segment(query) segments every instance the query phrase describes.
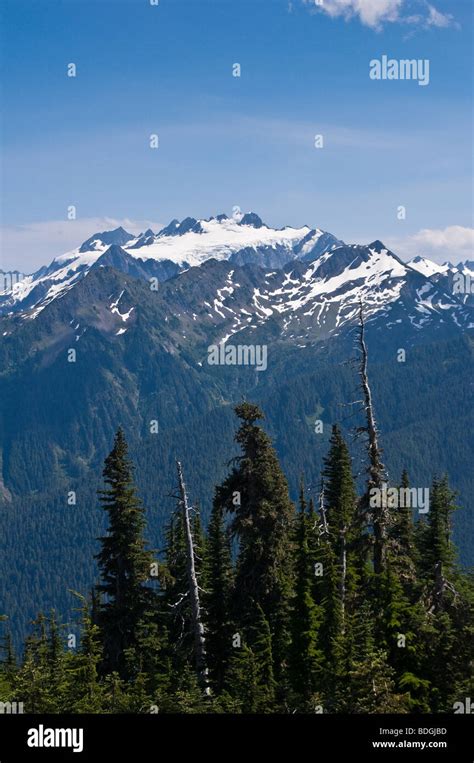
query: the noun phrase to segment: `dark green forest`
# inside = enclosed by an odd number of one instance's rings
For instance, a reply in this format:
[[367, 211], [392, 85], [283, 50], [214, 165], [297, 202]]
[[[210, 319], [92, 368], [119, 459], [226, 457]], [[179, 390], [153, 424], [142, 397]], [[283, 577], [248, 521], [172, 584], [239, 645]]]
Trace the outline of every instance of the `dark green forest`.
[[[0, 701], [23, 703], [25, 713], [409, 713], [452, 712], [472, 694], [474, 578], [458, 567], [450, 528], [457, 501], [445, 475], [433, 478], [426, 514], [373, 499], [385, 480], [378, 435], [370, 405], [366, 407], [366, 426], [358, 428], [366, 449], [364, 489], [358, 489], [349, 447], [338, 425], [333, 426], [315, 501], [301, 474], [298, 505], [291, 502], [287, 481], [270, 438], [262, 426], [263, 413], [257, 405], [244, 401], [235, 407], [238, 423], [235, 439], [239, 451], [215, 491], [207, 531], [202, 526], [199, 507], [191, 502], [186, 482], [186, 464], [176, 463], [175, 509], [168, 522], [164, 555], [148, 547], [145, 509], [139, 499], [125, 435], [120, 428], [105, 463], [99, 501], [107, 523], [96, 558], [100, 578], [90, 593], [77, 592], [77, 623], [74, 630], [59, 623], [54, 611], [39, 614], [17, 658], [4, 612], [0, 674]], [[404, 470], [394, 494], [410, 489], [409, 476]]]
[[[132, 344], [142, 386], [145, 378], [154, 395], [153, 404], [136, 411], [117, 382], [126, 364], [121, 356], [103, 372], [94, 362], [107, 357], [106, 350], [86, 352], [84, 364], [65, 379], [63, 365], [60, 373], [47, 372], [26, 390], [15, 381], [16, 398], [12, 404], [0, 379], [12, 432], [17, 432], [16, 446], [8, 448], [9, 436], [2, 430], [4, 465], [15, 471], [15, 486], [24, 490], [1, 504], [0, 611], [6, 612], [18, 652], [36, 613], [55, 607], [59, 617], [73, 632], [75, 599], [69, 589], [86, 592], [96, 579], [96, 538], [106, 530], [106, 515], [96, 507], [96, 492], [100, 484], [102, 464], [119, 426], [123, 427], [136, 469], [135, 480], [146, 511], [148, 539], [161, 556], [165, 545], [165, 528], [175, 502], [169, 497], [176, 475], [175, 458], [182, 459], [193, 500], [199, 500], [203, 525], [208, 526], [215, 486], [225, 479], [228, 460], [239, 453], [233, 440], [234, 426], [233, 405], [243, 397], [254, 401], [266, 412], [265, 428], [271, 437], [289, 485], [291, 499], [297, 503], [301, 473], [305, 474], [309, 496], [317, 501], [322, 461], [328, 450], [332, 422], [338, 423], [351, 448], [358, 493], [364, 488], [364, 449], [362, 440], [352, 441], [352, 427], [361, 421], [350, 402], [359, 397], [352, 367], [339, 359], [317, 356], [310, 348], [283, 359], [250, 388], [249, 369], [217, 369], [227, 374], [216, 400], [209, 401], [208, 386], [170, 356], [155, 350], [150, 356], [148, 372], [144, 371], [149, 345], [138, 337]], [[453, 514], [453, 536], [463, 567], [473, 562], [472, 466], [472, 340], [465, 336], [458, 341], [433, 344], [412, 350], [406, 364], [381, 359], [376, 344], [371, 365], [371, 383], [382, 440], [384, 461], [391, 483], [395, 484], [406, 466], [413, 484], [429, 486], [433, 475], [447, 473], [461, 509]], [[147, 426], [154, 417], [160, 421], [159, 435], [151, 435]], [[68, 491], [76, 491], [76, 505], [67, 504]], [[324, 421], [324, 432], [315, 433], [315, 420]], [[350, 357], [349, 346], [343, 356]]]

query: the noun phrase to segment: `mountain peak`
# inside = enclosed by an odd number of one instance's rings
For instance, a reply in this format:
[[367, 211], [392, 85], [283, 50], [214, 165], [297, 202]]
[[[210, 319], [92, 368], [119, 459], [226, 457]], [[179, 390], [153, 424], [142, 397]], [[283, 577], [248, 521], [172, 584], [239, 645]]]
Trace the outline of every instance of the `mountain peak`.
[[368, 245], [368, 248], [373, 250], [378, 253], [382, 252], [383, 250], [387, 250], [387, 249], [383, 243], [379, 240], [374, 241]]
[[255, 212], [250, 212], [243, 215], [239, 222], [240, 225], [248, 225], [258, 229], [265, 226], [261, 218]]
[[161, 237], [170, 236], [181, 236], [188, 232], [202, 233], [203, 231], [200, 221], [197, 220], [191, 217], [186, 217], [181, 222], [176, 219], [174, 219], [164, 228], [157, 234]]
[[93, 250], [98, 249], [97, 242], [106, 245], [116, 244], [122, 246], [135, 237], [126, 231], [121, 225], [118, 228], [108, 231], [99, 232], [94, 234], [81, 245], [79, 252], [82, 253]]

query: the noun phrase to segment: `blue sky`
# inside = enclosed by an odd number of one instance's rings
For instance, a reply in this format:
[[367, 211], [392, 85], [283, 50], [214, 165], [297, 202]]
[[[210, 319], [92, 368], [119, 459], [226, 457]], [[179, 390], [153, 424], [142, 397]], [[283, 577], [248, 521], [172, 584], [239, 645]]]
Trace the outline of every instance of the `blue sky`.
[[[267, 223], [275, 226], [307, 224], [325, 229], [350, 242], [367, 242], [379, 237], [406, 258], [418, 253], [440, 260], [468, 258], [472, 221], [472, 0], [325, 0], [322, 8], [310, 0], [160, 0], [157, 7], [144, 0], [2, 0], [2, 80], [3, 84], [1, 216], [3, 267], [31, 271], [101, 229], [123, 223], [136, 230], [186, 216], [203, 217], [232, 210], [233, 205], [258, 212]], [[369, 79], [369, 61], [385, 54], [394, 59], [430, 59], [430, 82], [424, 88], [415, 81]], [[151, 133], [159, 134], [160, 148], [151, 150], [148, 140]], [[67, 221], [67, 206], [76, 205], [78, 220]], [[324, 148], [314, 148], [314, 134], [324, 135]], [[77, 77], [67, 77], [67, 64], [77, 65]], [[397, 207], [406, 206], [406, 220], [397, 219]], [[232, 76], [233, 63], [241, 64], [241, 77]]]

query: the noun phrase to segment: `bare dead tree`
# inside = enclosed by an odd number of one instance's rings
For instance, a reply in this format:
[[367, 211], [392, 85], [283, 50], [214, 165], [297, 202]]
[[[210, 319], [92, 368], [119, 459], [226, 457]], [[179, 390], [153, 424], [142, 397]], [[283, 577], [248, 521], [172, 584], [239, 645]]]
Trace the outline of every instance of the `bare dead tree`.
[[321, 480], [321, 488], [319, 494], [318, 501], [318, 505], [320, 517], [321, 521], [318, 527], [319, 535], [320, 537], [324, 537], [326, 540], [329, 533], [329, 529], [327, 521], [327, 516], [326, 509], [324, 501], [325, 495], [325, 491], [324, 480]]
[[447, 579], [444, 575], [442, 562], [438, 561], [435, 565], [435, 578], [434, 585], [429, 597], [430, 606], [429, 611], [430, 614], [436, 613], [442, 609], [446, 592], [449, 591], [453, 595], [455, 600], [458, 596], [458, 593], [452, 584]]
[[199, 683], [205, 693], [209, 695], [208, 676], [205, 637], [205, 631], [202, 619], [202, 612], [200, 603], [199, 588], [196, 571], [195, 560], [195, 550], [190, 519], [191, 508], [189, 504], [181, 463], [177, 461], [177, 466], [180, 500], [186, 543], [186, 562], [189, 593], [189, 599], [191, 607], [191, 621], [194, 634], [196, 670]]
[[378, 431], [376, 425], [373, 407], [372, 396], [368, 378], [368, 352], [365, 337], [365, 323], [362, 300], [359, 300], [359, 329], [358, 344], [361, 355], [359, 366], [359, 372], [360, 384], [363, 396], [363, 408], [366, 419], [366, 425], [358, 430], [365, 431], [368, 439], [367, 444], [369, 465], [367, 470], [368, 474], [367, 490], [362, 500], [362, 508], [367, 512], [369, 508], [371, 491], [374, 487], [380, 490], [380, 499], [374, 507], [372, 515], [374, 538], [374, 573], [381, 573], [385, 566], [388, 523], [389, 519], [386, 505], [382, 497], [382, 486], [385, 479], [385, 469], [381, 459], [381, 452], [378, 440]]

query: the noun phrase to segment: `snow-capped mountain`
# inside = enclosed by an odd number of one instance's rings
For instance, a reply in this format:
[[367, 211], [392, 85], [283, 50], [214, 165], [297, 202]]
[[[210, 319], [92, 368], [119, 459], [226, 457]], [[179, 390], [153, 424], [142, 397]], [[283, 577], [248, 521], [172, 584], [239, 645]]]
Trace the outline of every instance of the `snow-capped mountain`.
[[474, 305], [474, 261], [467, 260], [454, 265], [449, 262], [439, 264], [421, 256], [417, 256], [408, 263], [408, 265], [440, 285], [448, 292], [455, 295], [461, 301], [465, 304]]
[[12, 289], [0, 296], [0, 313], [32, 310], [33, 317], [50, 302], [63, 294], [95, 267], [111, 265], [138, 277], [153, 278], [163, 281], [190, 267], [197, 266], [210, 259], [227, 260], [239, 264], [253, 262], [264, 267], [281, 267], [294, 258], [304, 259], [322, 253], [342, 242], [330, 234], [310, 227], [273, 229], [264, 224], [256, 213], [248, 213], [230, 219], [224, 214], [205, 220], [198, 220], [188, 217], [182, 221], [174, 220], [156, 234], [150, 229], [135, 237], [120, 227], [115, 230], [94, 234], [79, 247], [54, 259], [48, 267], [43, 267], [14, 285]]
[[417, 256], [407, 263], [407, 264], [414, 269], [426, 276], [431, 277], [437, 274], [446, 274], [450, 269], [455, 270], [456, 268], [450, 263], [446, 262], [442, 264], [439, 264], [427, 258], [421, 256]]
[[[9, 336], [20, 319], [35, 319], [45, 308], [68, 294], [97, 270], [109, 268], [146, 283], [147, 289], [151, 278], [158, 287], [159, 320], [171, 326], [179, 315], [179, 333], [171, 341], [192, 345], [212, 337], [213, 341], [226, 342], [231, 337], [271, 331], [275, 341], [301, 346], [338, 335], [356, 322], [360, 299], [368, 319], [376, 318], [380, 330], [405, 338], [429, 327], [439, 335], [461, 332], [474, 325], [471, 307], [467, 298], [454, 292], [451, 281], [453, 275], [469, 271], [468, 266], [441, 266], [419, 257], [405, 264], [378, 240], [368, 245], [348, 245], [316, 227], [271, 229], [253, 212], [235, 219], [222, 215], [206, 220], [187, 218], [180, 222], [175, 219], [158, 233], [148, 230], [135, 238], [122, 228], [95, 234], [76, 249], [54, 259], [52, 263], [16, 284], [2, 298], [0, 313], [4, 315], [3, 336]], [[141, 307], [127, 302], [127, 288], [95, 303], [95, 315], [86, 305], [87, 325], [72, 311], [68, 319], [69, 326], [95, 327], [109, 335], [122, 336], [132, 329]], [[83, 335], [78, 329], [76, 341]]]
[[427, 258], [420, 256], [415, 257], [406, 264], [426, 276], [430, 277], [438, 275], [438, 274], [445, 275], [450, 272], [453, 273], [459, 272], [465, 275], [469, 274], [474, 276], [474, 261], [466, 260], [455, 265], [447, 261], [442, 264], [437, 263]]
[[[133, 338], [138, 324], [159, 327], [161, 345], [172, 355], [187, 350], [194, 357], [196, 365], [204, 363], [209, 343], [265, 343], [277, 347], [323, 346], [325, 339], [348, 336], [348, 330], [357, 323], [360, 300], [372, 331], [380, 335], [381, 347], [408, 346], [458, 335], [474, 326], [473, 310], [439, 284], [405, 264], [378, 240], [366, 246], [340, 244], [322, 252], [304, 253], [303, 258], [294, 257], [281, 268], [265, 268], [252, 262], [238, 263], [229, 258], [210, 258], [159, 283], [157, 290], [151, 290], [148, 281], [150, 269], [145, 268], [125, 249], [113, 243], [89, 268], [87, 277], [79, 278], [56, 292], [60, 299], [47, 297], [32, 310], [0, 318], [0, 330], [5, 338], [22, 335], [21, 324], [38, 323], [41, 351], [49, 347], [55, 356], [64, 346], [82, 342], [87, 332], [96, 331], [109, 340]], [[141, 285], [138, 294], [132, 284]], [[26, 316], [37, 320], [22, 320]]]
[[271, 337], [272, 344], [287, 343], [297, 346], [316, 344], [329, 337], [336, 337], [357, 322], [360, 301], [362, 301], [366, 318], [386, 336], [391, 335], [416, 340], [416, 334], [426, 328], [429, 335], [455, 334], [474, 326], [474, 317], [471, 309], [462, 305], [455, 297], [430, 280], [408, 267], [378, 240], [366, 246], [352, 245], [337, 246], [307, 261], [298, 260], [287, 263], [284, 268], [270, 271], [248, 266], [236, 268], [229, 263], [213, 264], [189, 271], [163, 285], [162, 299], [170, 313], [166, 320], [179, 314], [180, 334], [192, 345], [197, 330], [208, 336], [210, 331], [215, 342], [256, 341], [255, 336]]

